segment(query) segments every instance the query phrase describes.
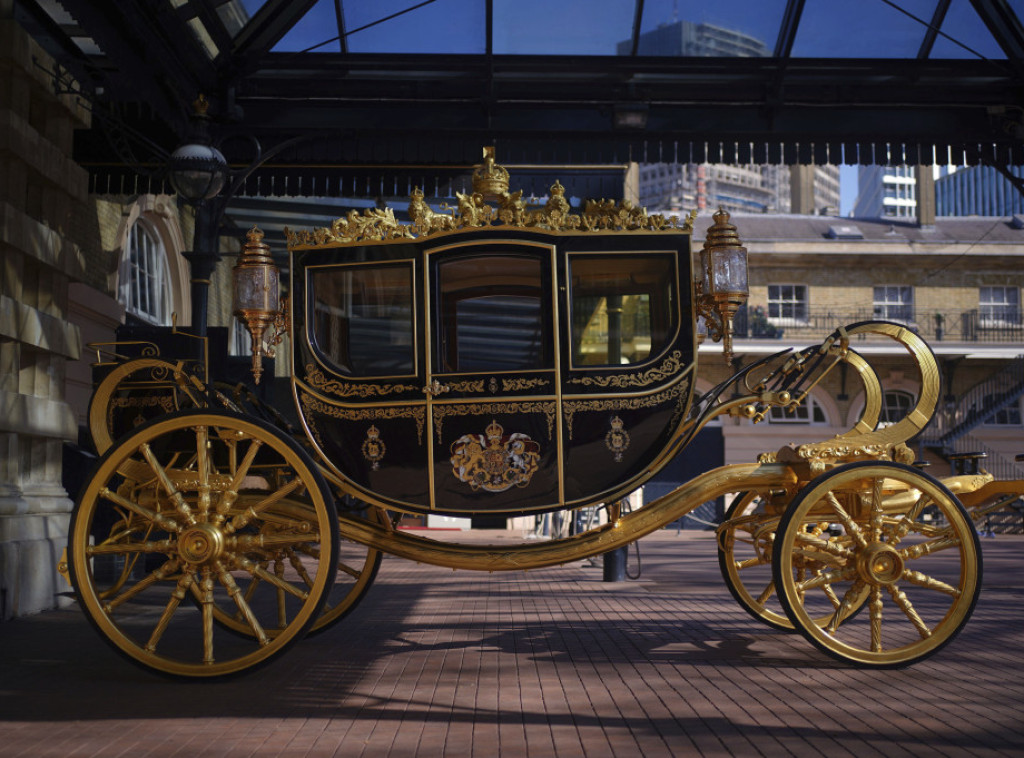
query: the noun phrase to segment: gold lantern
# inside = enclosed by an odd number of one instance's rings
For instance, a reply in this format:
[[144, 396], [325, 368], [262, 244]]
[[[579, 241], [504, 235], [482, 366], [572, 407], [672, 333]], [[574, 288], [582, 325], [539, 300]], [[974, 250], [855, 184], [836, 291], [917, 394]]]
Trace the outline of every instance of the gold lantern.
[[[247, 234], [247, 240], [233, 270], [233, 312], [246, 326], [251, 336], [252, 356], [252, 371], [255, 383], [259, 383], [262, 373], [262, 356], [274, 357], [273, 345], [280, 344], [284, 329], [284, 308], [279, 296], [279, 270], [272, 260], [269, 246], [263, 242], [264, 233], [255, 226]], [[272, 325], [275, 329], [269, 344], [265, 344], [264, 336]]]
[[707, 335], [717, 342], [722, 341], [725, 361], [730, 363], [732, 356], [733, 319], [736, 313], [747, 301], [749, 293], [747, 278], [747, 251], [741, 244], [735, 226], [729, 223], [729, 213], [721, 208], [713, 215], [714, 224], [708, 230], [700, 256], [701, 272], [696, 282], [698, 319], [703, 318]]

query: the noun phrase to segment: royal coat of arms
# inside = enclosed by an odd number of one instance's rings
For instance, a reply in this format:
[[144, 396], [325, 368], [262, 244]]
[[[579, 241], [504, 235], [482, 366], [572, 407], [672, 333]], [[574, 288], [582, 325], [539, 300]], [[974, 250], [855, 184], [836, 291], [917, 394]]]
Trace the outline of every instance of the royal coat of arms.
[[474, 492], [481, 489], [491, 492], [502, 492], [514, 486], [526, 487], [539, 466], [540, 446], [527, 435], [520, 433], [504, 434], [504, 428], [493, 420], [483, 435], [477, 434], [465, 434], [451, 445], [453, 473], [461, 481], [468, 483]]

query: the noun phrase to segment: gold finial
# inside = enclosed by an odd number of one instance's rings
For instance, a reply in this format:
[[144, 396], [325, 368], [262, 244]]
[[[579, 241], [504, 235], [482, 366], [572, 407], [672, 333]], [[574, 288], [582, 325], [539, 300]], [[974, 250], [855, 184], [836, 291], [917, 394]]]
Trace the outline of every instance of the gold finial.
[[493, 146], [483, 147], [483, 156], [484, 162], [475, 166], [472, 179], [474, 193], [479, 193], [485, 200], [494, 201], [506, 194], [509, 186], [509, 172], [503, 167], [495, 163], [495, 150]]
[[209, 106], [209, 102], [205, 94], [200, 93], [196, 99], [192, 104], [193, 110], [195, 115], [201, 117], [206, 117]]
[[742, 246], [736, 226], [730, 223], [730, 214], [724, 208], [720, 207], [713, 215], [714, 225], [708, 228], [705, 245], [711, 247], [738, 247]]

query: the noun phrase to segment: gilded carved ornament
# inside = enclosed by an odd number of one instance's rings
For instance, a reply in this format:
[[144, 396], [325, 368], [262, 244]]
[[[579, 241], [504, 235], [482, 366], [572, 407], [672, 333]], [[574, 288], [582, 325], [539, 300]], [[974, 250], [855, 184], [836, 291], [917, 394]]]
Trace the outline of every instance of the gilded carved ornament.
[[549, 197], [542, 209], [529, 210], [520, 190], [509, 193], [509, 172], [494, 162], [494, 147], [485, 147], [484, 162], [474, 167], [472, 193], [456, 193], [456, 206], [442, 205], [442, 211], [435, 211], [425, 202], [423, 190], [415, 188], [411, 194], [408, 210], [411, 224], [404, 224], [396, 220], [393, 209], [365, 209], [361, 214], [355, 209], [329, 226], [308, 230], [284, 229], [289, 248], [305, 248], [409, 238], [420, 238], [451, 231], [498, 226], [561, 232], [570, 231], [598, 232], [619, 231], [674, 231], [691, 232], [697, 211], [693, 211], [680, 223], [679, 217], [648, 213], [628, 200], [588, 200], [580, 214], [573, 214], [560, 181], [551, 186]]

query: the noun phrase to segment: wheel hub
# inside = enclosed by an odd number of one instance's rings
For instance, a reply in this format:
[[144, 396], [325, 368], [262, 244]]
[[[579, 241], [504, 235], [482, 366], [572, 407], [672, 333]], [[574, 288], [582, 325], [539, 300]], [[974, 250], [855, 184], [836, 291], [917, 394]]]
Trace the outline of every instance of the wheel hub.
[[198, 524], [188, 529], [178, 537], [178, 551], [181, 557], [190, 564], [198, 564], [210, 562], [219, 558], [224, 549], [224, 536], [220, 530], [209, 524]]
[[894, 583], [902, 576], [904, 568], [904, 561], [896, 549], [886, 543], [874, 542], [864, 549], [858, 557], [857, 568], [861, 578], [872, 584], [890, 585]]

